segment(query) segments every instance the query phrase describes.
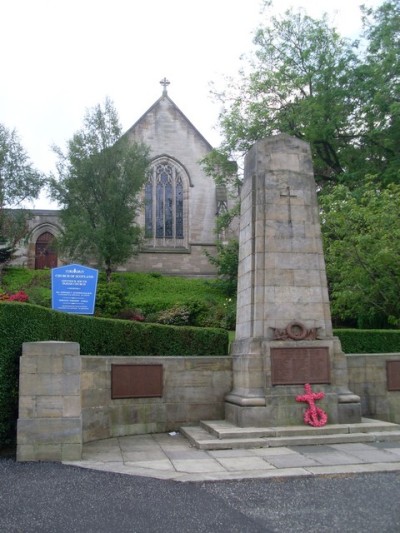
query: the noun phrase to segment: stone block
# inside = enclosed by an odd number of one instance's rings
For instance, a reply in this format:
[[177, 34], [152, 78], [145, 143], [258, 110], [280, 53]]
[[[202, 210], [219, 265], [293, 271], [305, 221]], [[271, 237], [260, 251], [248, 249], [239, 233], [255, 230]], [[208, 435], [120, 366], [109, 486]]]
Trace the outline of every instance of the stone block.
[[95, 407], [105, 406], [109, 405], [111, 399], [110, 390], [102, 389], [104, 390], [89, 389], [91, 390], [83, 390], [81, 396], [82, 408]]
[[165, 403], [165, 408], [166, 424], [176, 424], [180, 425], [188, 421], [188, 415], [187, 413], [188, 409], [188, 405], [186, 404], [170, 402]]
[[23, 356], [27, 356], [58, 355], [65, 355], [80, 356], [80, 348], [79, 343], [72, 342], [52, 341], [46, 341], [44, 342], [27, 342], [23, 343]]
[[64, 396], [62, 399], [63, 408], [62, 406], [62, 417], [81, 417], [81, 399], [80, 395], [78, 396]]
[[20, 377], [20, 394], [24, 396], [55, 396], [63, 394], [62, 381], [62, 375], [56, 374], [22, 374]]
[[61, 374], [63, 370], [63, 355], [45, 354], [36, 356], [37, 366], [37, 374]]
[[79, 396], [81, 392], [80, 381], [80, 374], [62, 374], [62, 395], [69, 396]]
[[111, 371], [109, 370], [104, 371], [91, 372], [92, 385], [91, 388], [94, 389], [111, 389]]
[[82, 456], [82, 444], [62, 444], [61, 449], [61, 460], [64, 461], [77, 461], [81, 460]]
[[120, 426], [114, 425], [111, 430], [111, 437], [116, 437], [130, 435], [137, 435], [153, 433], [161, 432], [165, 431], [165, 424], [155, 423], [137, 423], [139, 424], [126, 425]]
[[16, 455], [16, 459], [18, 462], [31, 461], [35, 461], [35, 448], [33, 444], [22, 444], [18, 443], [17, 446]]
[[201, 420], [215, 420], [220, 419], [224, 417], [224, 409], [225, 403], [222, 398], [222, 401], [218, 403], [214, 401], [209, 403], [199, 404], [188, 404], [187, 406], [186, 419], [181, 422], [184, 423], [198, 422]]
[[71, 443], [78, 444], [82, 442], [82, 423], [81, 418], [38, 418], [34, 419], [18, 419], [17, 428], [17, 444], [48, 444]]
[[35, 457], [32, 461], [62, 461], [62, 443], [56, 444], [47, 444], [36, 444], [35, 447], [35, 454], [34, 452]]
[[[232, 365], [232, 361], [230, 357], [226, 356], [219, 357], [214, 357], [208, 358], [203, 356], [200, 358], [194, 358], [188, 357], [183, 359], [184, 370], [191, 370], [199, 372], [204, 372], [210, 371], [213, 373], [217, 372], [222, 371], [230, 370]], [[170, 371], [170, 366], [168, 363], [168, 371]]]
[[359, 423], [361, 416], [361, 403], [343, 403], [338, 405], [338, 424], [344, 424]]
[[262, 406], [258, 407], [249, 407], [241, 406], [225, 402], [225, 419], [230, 422], [240, 427], [267, 427], [271, 425], [271, 408]]
[[21, 396], [20, 394], [19, 401], [19, 417], [24, 418], [32, 418], [36, 416], [36, 397], [34, 396]]
[[82, 372], [89, 371], [107, 371], [107, 366], [108, 358], [104, 356], [82, 356], [81, 360], [82, 360]]
[[70, 373], [80, 373], [81, 371], [82, 360], [81, 357], [74, 356], [70, 355], [67, 355], [63, 356], [63, 372]]
[[94, 372], [83, 371], [81, 374], [81, 390], [89, 390], [95, 387], [93, 386], [95, 374]]
[[82, 438], [83, 442], [87, 442], [95, 440], [105, 439], [110, 437], [110, 424], [109, 409], [99, 408], [90, 408], [82, 410], [82, 423], [83, 431]]
[[24, 374], [36, 374], [37, 372], [37, 360], [38, 359], [25, 356], [21, 356], [20, 359], [20, 372]]
[[[63, 400], [62, 396], [38, 396], [36, 402], [36, 409], [35, 418], [61, 418], [63, 415]], [[80, 413], [77, 415], [80, 416]]]

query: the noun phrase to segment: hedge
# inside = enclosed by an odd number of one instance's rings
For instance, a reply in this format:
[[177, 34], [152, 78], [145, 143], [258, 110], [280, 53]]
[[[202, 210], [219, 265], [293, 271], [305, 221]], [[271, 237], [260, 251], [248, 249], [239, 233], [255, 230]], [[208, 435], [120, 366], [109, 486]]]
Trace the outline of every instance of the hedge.
[[228, 333], [223, 330], [208, 328], [182, 327], [89, 317], [62, 313], [34, 305], [8, 302], [0, 302], [0, 447], [10, 441], [15, 434], [15, 422], [17, 418], [19, 357], [21, 355], [23, 342], [30, 342], [50, 340], [79, 342], [82, 355], [119, 355], [124, 356], [155, 355], [179, 355], [183, 356], [226, 355], [228, 351]]
[[400, 352], [400, 330], [368, 330], [346, 329], [335, 329], [334, 334], [340, 338], [343, 352], [350, 354], [375, 353], [387, 353]]

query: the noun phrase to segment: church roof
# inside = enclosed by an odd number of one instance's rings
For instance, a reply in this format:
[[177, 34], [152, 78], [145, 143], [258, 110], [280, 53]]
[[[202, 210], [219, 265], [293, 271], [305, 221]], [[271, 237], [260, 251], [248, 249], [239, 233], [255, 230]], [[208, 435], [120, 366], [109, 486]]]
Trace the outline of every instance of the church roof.
[[203, 141], [209, 148], [211, 150], [213, 149], [212, 145], [205, 138], [193, 124], [179, 108], [168, 95], [166, 87], [170, 82], [165, 78], [159, 83], [163, 85], [163, 91], [161, 97], [155, 101], [153, 105], [129, 128], [125, 134], [130, 134], [128, 133], [133, 132], [140, 123], [145, 120], [146, 115], [152, 112], [163, 100], [167, 100], [170, 104], [188, 125]]

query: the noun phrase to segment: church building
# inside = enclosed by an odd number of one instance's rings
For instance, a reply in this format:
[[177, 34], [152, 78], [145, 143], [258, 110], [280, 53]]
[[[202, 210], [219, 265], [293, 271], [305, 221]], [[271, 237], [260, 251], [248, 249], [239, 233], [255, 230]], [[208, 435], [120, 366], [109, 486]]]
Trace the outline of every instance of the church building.
[[[197, 276], [215, 276], [215, 269], [208, 260], [204, 251], [215, 253], [215, 224], [217, 212], [226, 207], [226, 194], [203, 170], [199, 162], [213, 149], [208, 142], [170, 98], [167, 91], [169, 81], [165, 78], [161, 81], [162, 95], [124, 135], [131, 139], [146, 144], [150, 149], [151, 166], [149, 175], [142, 192], [142, 208], [137, 219], [144, 232], [144, 243], [139, 254], [120, 267], [121, 271], [154, 272], [170, 275]], [[56, 210], [34, 210], [27, 245], [20, 250], [20, 256], [14, 264], [22, 264], [30, 268], [51, 268], [63, 264], [56, 251], [54, 241], [62, 230]]]

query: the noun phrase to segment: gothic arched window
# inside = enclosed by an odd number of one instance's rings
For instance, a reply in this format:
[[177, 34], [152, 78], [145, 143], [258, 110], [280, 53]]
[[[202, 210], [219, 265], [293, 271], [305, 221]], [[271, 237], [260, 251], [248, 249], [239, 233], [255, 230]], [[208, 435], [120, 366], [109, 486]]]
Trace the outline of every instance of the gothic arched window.
[[154, 246], [181, 247], [186, 245], [181, 241], [186, 239], [187, 228], [185, 226], [185, 219], [187, 211], [187, 207], [185, 203], [186, 178], [183, 171], [173, 162], [165, 158], [154, 163], [149, 174], [145, 187], [144, 193], [145, 197], [145, 238], [153, 241]]

